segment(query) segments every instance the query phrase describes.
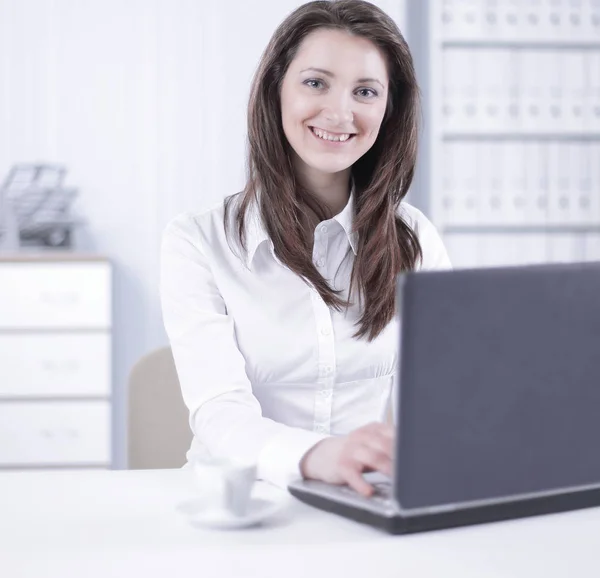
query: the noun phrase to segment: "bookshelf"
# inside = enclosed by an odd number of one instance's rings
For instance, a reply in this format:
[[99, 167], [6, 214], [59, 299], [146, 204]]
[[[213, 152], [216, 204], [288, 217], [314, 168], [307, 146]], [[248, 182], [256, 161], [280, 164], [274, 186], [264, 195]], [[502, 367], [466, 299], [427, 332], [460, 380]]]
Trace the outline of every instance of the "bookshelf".
[[419, 164], [412, 196], [438, 227], [456, 267], [515, 265], [544, 262], [600, 260], [600, 0], [430, 0], [408, 4], [408, 33], [423, 94], [425, 124]]

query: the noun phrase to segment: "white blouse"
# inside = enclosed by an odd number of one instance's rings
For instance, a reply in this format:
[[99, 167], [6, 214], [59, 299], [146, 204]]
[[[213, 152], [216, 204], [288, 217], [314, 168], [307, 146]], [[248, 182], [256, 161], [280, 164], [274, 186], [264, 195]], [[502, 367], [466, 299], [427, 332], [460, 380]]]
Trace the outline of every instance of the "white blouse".
[[[328, 435], [343, 435], [371, 421], [383, 421], [393, 383], [399, 344], [398, 318], [394, 319], [372, 343], [352, 338], [360, 312], [355, 304], [341, 313], [329, 308], [314, 289], [284, 266], [276, 257], [255, 205], [249, 207], [247, 227], [247, 258], [233, 240], [228, 245], [223, 226], [223, 202], [207, 211], [181, 213], [168, 224], [162, 237], [160, 290], [164, 324], [170, 341], [184, 399], [190, 413], [190, 424], [194, 437], [186, 459], [209, 455], [258, 463], [258, 477], [282, 487], [300, 476], [299, 463], [306, 450]], [[351, 232], [353, 213], [353, 194], [340, 214], [317, 225], [314, 234], [313, 261], [327, 281], [346, 298], [358, 235]], [[424, 255], [418, 269], [451, 268], [450, 261], [437, 230], [421, 211], [407, 203], [401, 203], [400, 212], [419, 237]], [[231, 212], [232, 225], [236, 205]]]

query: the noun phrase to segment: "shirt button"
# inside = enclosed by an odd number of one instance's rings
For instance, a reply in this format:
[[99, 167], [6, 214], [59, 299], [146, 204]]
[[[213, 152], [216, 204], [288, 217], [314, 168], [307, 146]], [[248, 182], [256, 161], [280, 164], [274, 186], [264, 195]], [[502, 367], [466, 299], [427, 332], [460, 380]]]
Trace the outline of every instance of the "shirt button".
[[328, 335], [332, 332], [331, 331], [329, 327], [325, 327], [321, 328], [321, 334], [324, 335]]
[[317, 264], [318, 267], [323, 267], [325, 264], [325, 260], [323, 258], [319, 258], [321, 259], [318, 259]]
[[327, 233], [328, 229], [326, 225], [322, 225], [320, 230], [323, 234]]
[[325, 433], [327, 432], [327, 428], [325, 426], [321, 425], [317, 425], [316, 427], [315, 425], [314, 431], [317, 433]]

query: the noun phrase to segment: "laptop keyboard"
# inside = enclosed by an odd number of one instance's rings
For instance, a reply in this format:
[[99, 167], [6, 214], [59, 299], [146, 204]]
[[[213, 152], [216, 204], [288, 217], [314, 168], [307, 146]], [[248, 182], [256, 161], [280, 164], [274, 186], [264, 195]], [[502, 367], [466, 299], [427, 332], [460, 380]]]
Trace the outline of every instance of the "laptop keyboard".
[[327, 495], [333, 499], [344, 496], [345, 502], [349, 497], [353, 503], [360, 507], [371, 509], [375, 508], [377, 509], [381, 508], [387, 510], [393, 507], [392, 496], [392, 486], [390, 482], [378, 482], [376, 483], [371, 483], [375, 491], [370, 497], [366, 497], [351, 488], [347, 486], [332, 485], [326, 484], [319, 485], [318, 492], [323, 495]]

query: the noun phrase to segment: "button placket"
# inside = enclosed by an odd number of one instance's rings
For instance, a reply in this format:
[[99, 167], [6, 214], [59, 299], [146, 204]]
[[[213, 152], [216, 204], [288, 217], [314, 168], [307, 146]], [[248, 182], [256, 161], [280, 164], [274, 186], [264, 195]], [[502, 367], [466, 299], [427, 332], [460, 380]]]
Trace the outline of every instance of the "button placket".
[[328, 248], [328, 236], [326, 235], [327, 229], [326, 225], [317, 227], [313, 249], [313, 262], [322, 272], [326, 265], [326, 259]]
[[318, 373], [315, 397], [313, 423], [313, 431], [321, 433], [330, 433], [331, 427], [331, 416], [335, 375], [335, 344], [330, 310], [314, 289], [311, 294], [318, 335]]

